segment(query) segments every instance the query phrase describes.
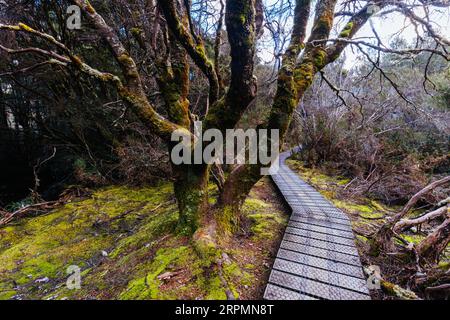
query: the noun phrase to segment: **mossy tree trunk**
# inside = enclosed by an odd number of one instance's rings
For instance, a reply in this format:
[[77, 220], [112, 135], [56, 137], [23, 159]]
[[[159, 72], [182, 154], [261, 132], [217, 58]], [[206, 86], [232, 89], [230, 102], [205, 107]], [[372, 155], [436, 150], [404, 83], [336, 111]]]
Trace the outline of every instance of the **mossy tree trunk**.
[[[108, 45], [121, 71], [119, 75], [103, 72], [89, 66], [69, 48], [52, 36], [33, 29], [21, 23], [17, 25], [0, 25], [0, 30], [26, 33], [41, 40], [58, 49], [58, 54], [40, 50], [33, 50], [50, 57], [52, 63], [64, 67], [71, 66], [92, 77], [115, 86], [120, 97], [146, 126], [168, 144], [170, 150], [172, 133], [179, 129], [192, 137], [192, 117], [188, 97], [190, 89], [188, 55], [209, 82], [209, 109], [203, 129], [216, 128], [223, 131], [234, 128], [256, 95], [258, 82], [254, 76], [256, 41], [262, 25], [263, 13], [260, 0], [227, 0], [225, 7], [225, 20], [231, 57], [229, 87], [223, 88], [218, 73], [220, 69], [209, 59], [204, 42], [193, 26], [189, 11], [190, 1], [170, 0], [158, 0], [158, 14], [160, 9], [165, 18], [154, 16], [154, 21], [160, 28], [148, 28], [142, 32], [131, 32], [144, 51], [151, 54], [157, 70], [157, 79], [166, 109], [167, 118], [161, 115], [149, 99], [140, 73], [145, 66], [138, 66], [115, 30], [102, 18], [88, 0], [74, 0], [88, 18], [91, 24]], [[290, 44], [283, 57], [283, 63], [278, 75], [277, 90], [269, 117], [260, 128], [278, 129], [281, 145], [287, 133], [294, 110], [312, 83], [315, 75], [331, 62], [335, 61], [348, 43], [342, 42], [327, 44], [333, 22], [336, 0], [318, 0], [315, 9], [315, 16], [310, 38], [304, 43], [312, 0], [296, 0], [293, 29]], [[254, 184], [261, 178], [259, 165], [243, 165], [235, 167], [228, 176], [219, 199], [219, 206], [213, 215], [208, 208], [208, 182], [210, 165], [173, 165], [175, 180], [175, 191], [180, 211], [179, 229], [190, 234], [207, 248], [216, 231], [230, 231], [238, 223], [241, 206]], [[370, 9], [373, 3], [369, 3], [352, 16], [340, 35], [341, 38], [350, 38], [357, 32], [373, 13]], [[151, 41], [146, 36], [159, 40]], [[376, 1], [379, 6], [384, 6], [381, 2]]]
[[[268, 120], [260, 128], [279, 129], [280, 146], [282, 146], [288, 130], [294, 111], [306, 92], [313, 82], [315, 75], [327, 65], [337, 59], [348, 44], [343, 43], [327, 46], [325, 39], [329, 38], [333, 22], [336, 0], [321, 0], [316, 3], [314, 24], [306, 45], [304, 44], [312, 0], [297, 0], [294, 14], [294, 24], [290, 44], [283, 57], [282, 65], [278, 74], [277, 85], [277, 91], [271, 108], [271, 112]], [[229, 175], [220, 198], [220, 205], [219, 214], [221, 211], [226, 221], [234, 222], [239, 220], [240, 211], [245, 199], [256, 182], [261, 179], [260, 171], [261, 165], [242, 165], [234, 168]], [[340, 38], [352, 38], [367, 21], [373, 13], [370, 9], [370, 5], [366, 5], [351, 18], [340, 34]], [[302, 51], [302, 58], [298, 59]]]
[[[167, 55], [158, 59], [158, 69], [159, 73], [157, 79], [167, 111], [169, 120], [191, 132], [192, 123], [189, 111], [189, 102], [188, 97], [190, 87], [188, 53], [186, 49], [176, 40], [176, 34], [170, 31], [169, 36], [169, 49]], [[203, 225], [207, 219], [205, 217], [208, 213], [208, 192], [209, 168], [206, 164], [193, 165], [185, 164], [177, 165], [172, 163], [172, 169], [174, 177], [174, 190], [178, 205], [179, 211], [179, 219], [177, 231], [182, 234], [189, 235], [193, 235], [201, 225]], [[185, 8], [168, 6], [169, 8], [175, 10], [174, 14], [181, 17], [180, 20], [184, 28], [189, 28], [189, 20]], [[174, 145], [171, 141], [169, 144], [169, 153]]]
[[208, 204], [208, 183], [209, 179], [208, 175], [208, 171], [206, 167], [202, 165], [194, 166], [182, 166], [173, 166], [173, 171], [175, 178], [174, 187], [175, 195], [178, 203], [180, 218], [179, 216], [178, 231], [183, 234], [192, 235], [205, 222], [209, 207]]

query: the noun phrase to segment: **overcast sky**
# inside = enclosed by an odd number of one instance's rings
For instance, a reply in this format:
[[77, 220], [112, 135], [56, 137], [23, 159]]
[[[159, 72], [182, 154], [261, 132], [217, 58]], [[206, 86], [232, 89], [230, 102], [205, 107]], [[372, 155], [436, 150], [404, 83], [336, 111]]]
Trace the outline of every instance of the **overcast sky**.
[[[399, 36], [410, 42], [414, 41], [416, 37], [416, 32], [414, 27], [409, 20], [405, 18], [402, 14], [394, 12], [384, 16], [373, 16], [367, 24], [357, 33], [355, 37], [374, 37], [374, 36], [369, 23], [373, 24], [377, 32], [384, 43], [384, 45], [388, 45], [396, 36]], [[435, 8], [430, 11], [430, 16], [434, 29], [447, 38], [450, 38], [450, 10], [447, 8]], [[344, 52], [346, 59], [345, 63], [347, 68], [350, 68], [357, 63], [358, 52], [355, 50], [351, 50], [350, 45]], [[261, 48], [259, 55], [265, 63], [273, 63], [273, 48]], [[421, 17], [424, 17], [423, 9], [416, 9], [415, 14]], [[344, 25], [342, 22], [340, 25], [335, 26], [337, 30], [341, 30]], [[309, 30], [310, 30], [312, 23], [312, 17], [310, 17]], [[267, 3], [271, 3], [275, 0], [266, 0]], [[265, 38], [269, 36], [266, 30]], [[265, 41], [264, 45], [268, 45], [270, 43]], [[418, 31], [423, 35], [423, 30]], [[372, 40], [375, 44], [375, 39]], [[365, 41], [371, 41], [366, 39]]]

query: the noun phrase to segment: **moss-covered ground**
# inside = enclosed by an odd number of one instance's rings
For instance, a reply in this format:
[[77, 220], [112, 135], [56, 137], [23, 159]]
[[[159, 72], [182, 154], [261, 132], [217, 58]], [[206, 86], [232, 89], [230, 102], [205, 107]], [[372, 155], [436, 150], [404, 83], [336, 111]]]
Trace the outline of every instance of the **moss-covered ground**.
[[[286, 215], [275, 196], [275, 192], [267, 180], [262, 180], [253, 191], [243, 207], [248, 219], [245, 227], [239, 235], [232, 239], [229, 248], [223, 248], [225, 257], [220, 277], [216, 269], [210, 269], [195, 252], [188, 238], [177, 236], [175, 230], [178, 214], [171, 184], [162, 184], [155, 187], [133, 188], [122, 186], [113, 186], [94, 191], [89, 198], [75, 200], [47, 214], [23, 219], [0, 229], [0, 299], [227, 299], [226, 290], [231, 291], [235, 298], [260, 298], [271, 262], [272, 252], [278, 244], [278, 236], [282, 233], [286, 220]], [[70, 289], [65, 285], [68, 278], [67, 268], [74, 265], [81, 269], [81, 289]]]

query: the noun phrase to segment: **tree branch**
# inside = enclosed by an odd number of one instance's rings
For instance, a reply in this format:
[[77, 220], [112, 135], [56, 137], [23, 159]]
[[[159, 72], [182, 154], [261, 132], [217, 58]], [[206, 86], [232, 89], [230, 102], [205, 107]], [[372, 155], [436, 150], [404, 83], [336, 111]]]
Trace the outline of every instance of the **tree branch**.
[[182, 45], [186, 50], [191, 58], [208, 79], [210, 87], [209, 94], [210, 104], [214, 103], [219, 98], [219, 84], [217, 75], [213, 64], [207, 56], [205, 47], [200, 38], [197, 39], [198, 43], [195, 42], [191, 35], [178, 17], [175, 4], [173, 0], [157, 0], [160, 6], [166, 19], [168, 27]]

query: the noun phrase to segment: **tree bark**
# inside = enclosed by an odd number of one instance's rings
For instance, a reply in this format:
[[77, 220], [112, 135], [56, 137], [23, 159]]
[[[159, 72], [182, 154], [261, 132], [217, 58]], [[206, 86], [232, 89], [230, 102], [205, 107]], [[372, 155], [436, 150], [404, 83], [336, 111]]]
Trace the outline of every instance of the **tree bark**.
[[450, 242], [450, 216], [433, 232], [417, 246], [417, 251], [420, 258], [424, 263], [435, 264], [439, 261], [440, 255]]
[[183, 234], [190, 235], [194, 234], [205, 219], [205, 217], [208, 211], [208, 170], [206, 166], [200, 165], [187, 165], [175, 166], [174, 164], [173, 169], [175, 178], [174, 187], [175, 195], [177, 199], [179, 210], [179, 217], [178, 230]]
[[445, 207], [440, 208], [415, 219], [403, 219], [396, 223], [394, 227], [394, 232], [398, 233], [414, 226], [425, 223], [437, 218], [446, 214], [448, 209], [447, 206], [443, 206]]
[[258, 165], [239, 165], [230, 174], [224, 185], [223, 190], [219, 197], [217, 214], [221, 216], [220, 220], [221, 222], [221, 228], [227, 232], [232, 232], [237, 230], [242, 219], [241, 212], [242, 205], [255, 183], [261, 179], [260, 168]]

